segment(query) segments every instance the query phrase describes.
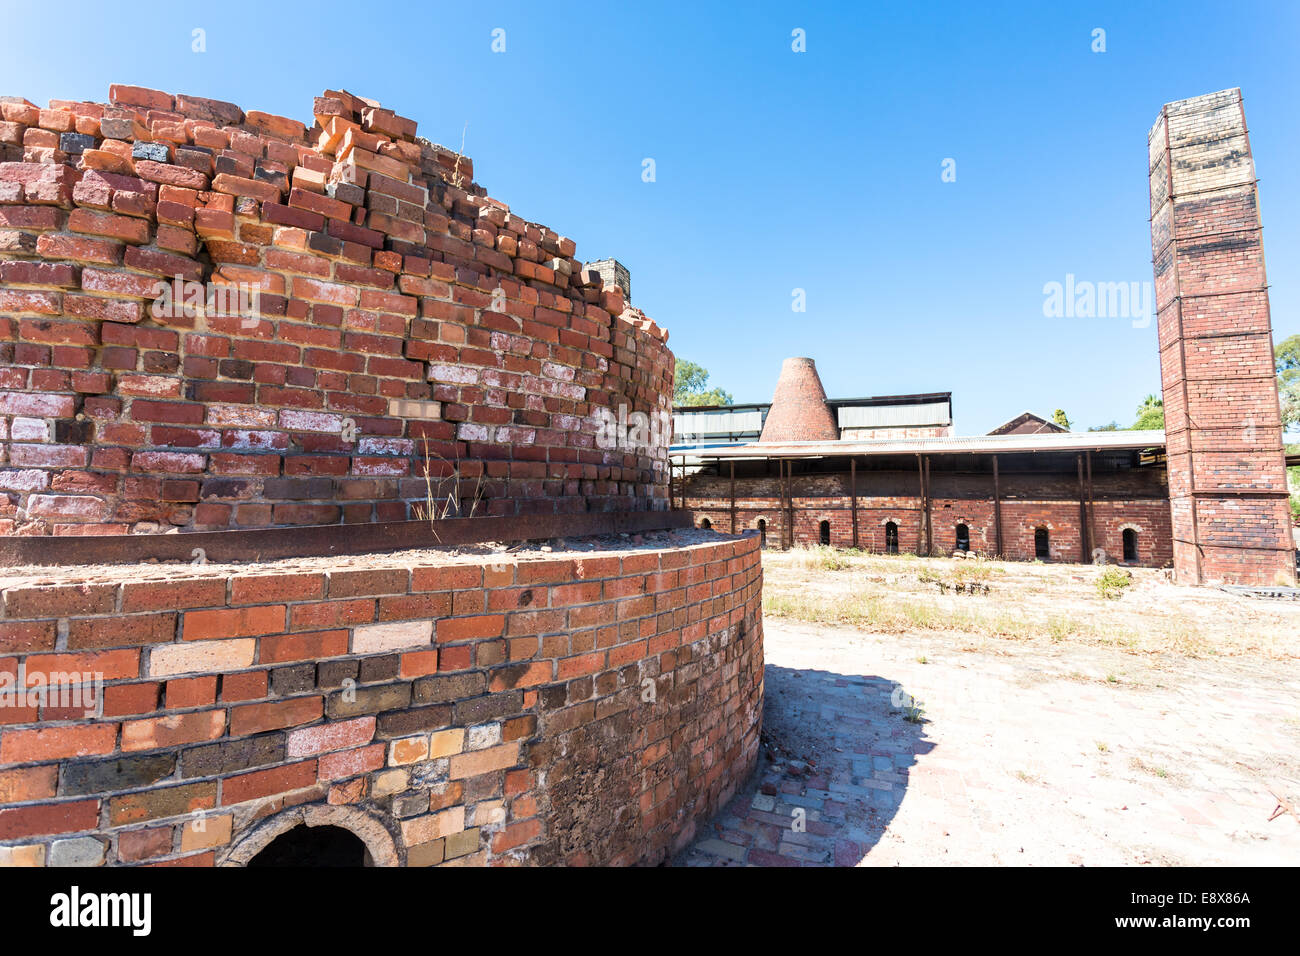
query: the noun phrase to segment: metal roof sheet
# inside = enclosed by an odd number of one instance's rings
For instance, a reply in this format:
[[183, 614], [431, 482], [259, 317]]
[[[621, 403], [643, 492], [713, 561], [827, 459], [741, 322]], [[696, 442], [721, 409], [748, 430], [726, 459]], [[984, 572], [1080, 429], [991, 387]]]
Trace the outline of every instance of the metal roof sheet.
[[758, 410], [749, 411], [729, 412], [722, 411], [689, 413], [675, 412], [673, 416], [674, 433], [678, 435], [722, 435], [740, 432], [752, 432], [756, 435], [761, 432], [763, 424], [763, 412]]
[[879, 439], [827, 442], [748, 443], [717, 447], [682, 445], [671, 447], [670, 454], [678, 457], [691, 456], [711, 458], [811, 458], [856, 455], [959, 454], [1127, 450], [1165, 446], [1164, 430], [1133, 430], [1129, 431], [1045, 433], [1011, 435], [898, 439]]
[[840, 428], [858, 428], [944, 425], [951, 424], [950, 403], [944, 401], [913, 404], [879, 405], [846, 405], [838, 407], [838, 423]]

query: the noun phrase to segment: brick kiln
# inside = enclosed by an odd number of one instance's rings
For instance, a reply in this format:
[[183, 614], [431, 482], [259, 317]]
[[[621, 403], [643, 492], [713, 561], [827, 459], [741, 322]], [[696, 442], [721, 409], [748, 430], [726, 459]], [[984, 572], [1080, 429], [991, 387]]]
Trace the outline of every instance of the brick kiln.
[[[575, 259], [573, 241], [518, 217], [473, 182], [470, 160], [416, 137], [416, 123], [341, 90], [316, 98], [312, 125], [216, 101], [116, 85], [107, 104], [0, 100], [0, 557], [6, 564], [0, 625], [0, 863], [221, 865], [265, 862], [301, 835], [332, 834], [376, 864], [661, 862], [722, 804], [755, 764], [763, 695], [759, 541], [686, 531], [668, 510], [666, 440], [608, 448], [597, 440], [600, 415], [666, 413], [675, 365], [663, 331]], [[567, 538], [551, 550], [435, 547], [479, 539]]]

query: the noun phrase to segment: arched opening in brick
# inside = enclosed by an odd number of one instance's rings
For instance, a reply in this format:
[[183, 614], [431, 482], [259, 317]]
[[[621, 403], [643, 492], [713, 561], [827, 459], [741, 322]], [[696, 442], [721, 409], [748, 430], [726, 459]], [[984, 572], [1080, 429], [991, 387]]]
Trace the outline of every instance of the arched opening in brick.
[[378, 819], [357, 808], [341, 805], [316, 804], [292, 808], [260, 822], [245, 832], [224, 852], [218, 854], [217, 865], [231, 867], [246, 866], [278, 838], [294, 830], [341, 829], [358, 839], [364, 846], [365, 855], [362, 863], [350, 864], [391, 868], [400, 864], [399, 850], [392, 836]]
[[1049, 532], [1046, 527], [1037, 527], [1034, 532], [1035, 556], [1038, 560], [1046, 561], [1050, 560], [1050, 547]]
[[249, 867], [362, 867], [374, 865], [365, 843], [349, 830], [338, 826], [309, 827], [299, 824], [277, 836], [248, 862]]
[[757, 528], [759, 532], [760, 540], [760, 547], [765, 549], [767, 546], [767, 525], [765, 519], [760, 518], [757, 523]]
[[829, 521], [824, 520], [819, 523], [819, 544], [826, 546], [831, 544], [830, 531], [830, 525]]
[[970, 538], [968, 525], [963, 523], [956, 526], [955, 533], [955, 550], [962, 551], [970, 551]]
[[892, 521], [888, 521], [885, 526], [885, 549], [887, 554], [897, 554], [899, 549], [898, 538], [898, 525]]
[[702, 518], [700, 524], [700, 528], [705, 529], [711, 529], [711, 521], [707, 518]]
[[1127, 528], [1123, 530], [1122, 538], [1123, 542], [1123, 560], [1127, 563], [1134, 563], [1138, 561], [1138, 538], [1137, 531], [1132, 528]]

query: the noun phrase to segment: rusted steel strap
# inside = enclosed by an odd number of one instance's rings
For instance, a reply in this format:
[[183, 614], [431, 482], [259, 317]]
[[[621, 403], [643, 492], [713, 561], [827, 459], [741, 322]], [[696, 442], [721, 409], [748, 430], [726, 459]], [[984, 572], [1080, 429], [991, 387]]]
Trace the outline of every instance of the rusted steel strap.
[[347, 524], [144, 535], [16, 536], [0, 538], [0, 566], [118, 564], [151, 560], [192, 562], [198, 548], [206, 562], [238, 562], [300, 557], [365, 554], [417, 548], [463, 545], [494, 541], [511, 542], [620, 533], [634, 533], [692, 527], [692, 514], [678, 511], [629, 511], [554, 515], [489, 516], [422, 521]]

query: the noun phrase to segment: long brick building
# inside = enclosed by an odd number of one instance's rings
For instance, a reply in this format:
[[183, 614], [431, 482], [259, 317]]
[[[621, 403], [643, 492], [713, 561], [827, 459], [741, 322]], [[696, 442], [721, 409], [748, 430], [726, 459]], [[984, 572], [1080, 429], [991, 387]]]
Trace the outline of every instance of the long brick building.
[[697, 522], [724, 531], [756, 529], [767, 547], [822, 543], [882, 552], [945, 553], [968, 550], [1023, 560], [1091, 561], [1097, 548], [1106, 551], [1107, 560], [1156, 567], [1169, 565], [1173, 557], [1163, 431], [1069, 433], [1026, 412], [987, 436], [955, 437], [945, 425], [880, 427], [869, 438], [842, 424], [845, 408], [888, 409], [896, 421], [922, 420], [934, 396], [887, 396], [868, 400], [876, 404], [849, 406], [826, 399], [812, 358], [787, 359], [758, 442], [686, 441], [696, 415], [707, 415], [715, 427], [724, 424], [718, 411], [679, 413], [673, 505], [694, 511]]

